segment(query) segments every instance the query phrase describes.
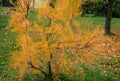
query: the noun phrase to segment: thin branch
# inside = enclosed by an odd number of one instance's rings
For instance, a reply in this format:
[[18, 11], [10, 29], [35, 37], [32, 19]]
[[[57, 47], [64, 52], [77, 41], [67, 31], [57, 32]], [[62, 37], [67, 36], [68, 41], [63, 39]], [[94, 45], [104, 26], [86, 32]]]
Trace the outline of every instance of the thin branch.
[[44, 74], [46, 77], [47, 75], [47, 73], [46, 72], [41, 69], [43, 68], [39, 68], [34, 65], [33, 64], [30, 60], [28, 63], [30, 65], [30, 69], [31, 68], [38, 70]]
[[17, 0], [17, 1], [22, 9], [23, 11], [24, 12], [25, 12], [24, 7], [23, 8], [22, 4], [20, 0]]
[[[86, 42], [84, 46], [80, 47], [75, 47], [81, 49], [91, 46], [90, 45], [91, 41], [97, 36], [95, 36], [93, 37], [87, 42]], [[81, 41], [79, 40], [77, 41], [72, 41], [64, 42], [60, 42], [59, 41], [58, 46], [61, 44], [67, 43], [65, 44], [72, 43], [76, 43]], [[74, 46], [73, 48], [75, 48]]]

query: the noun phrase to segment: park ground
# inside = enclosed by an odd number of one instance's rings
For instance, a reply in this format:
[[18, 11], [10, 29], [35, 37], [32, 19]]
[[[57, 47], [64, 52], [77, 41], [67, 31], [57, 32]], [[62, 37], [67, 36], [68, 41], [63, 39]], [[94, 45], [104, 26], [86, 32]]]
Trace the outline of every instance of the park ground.
[[[0, 78], [2, 77], [6, 77], [8, 78], [4, 79], [4, 81], [8, 81], [8, 80], [10, 81], [9, 78], [10, 77], [12, 76], [10, 74], [9, 76], [7, 75], [9, 72], [9, 67], [8, 69], [10, 54], [10, 52], [14, 50], [15, 48], [15, 33], [13, 33], [6, 29], [6, 27], [9, 21], [10, 15], [10, 14], [3, 13], [1, 14], [0, 15]], [[81, 23], [81, 27], [83, 27], [83, 29], [90, 27], [92, 29], [93, 29], [98, 26], [102, 28], [104, 28], [105, 21], [105, 17], [98, 17], [87, 15], [85, 15], [85, 16], [77, 18], [76, 21], [80, 22]], [[116, 34], [118, 34], [120, 31], [120, 18], [112, 18], [111, 27], [112, 31]], [[117, 72], [116, 75], [117, 73], [117, 78], [119, 78], [120, 74], [120, 67], [118, 67], [118, 70], [114, 71], [114, 70], [110, 72]], [[30, 14], [31, 21], [33, 19], [35, 18], [32, 18], [36, 13], [32, 11]], [[89, 80], [91, 79], [85, 81], [101, 81], [99, 80], [91, 80], [93, 79]], [[109, 61], [112, 63], [110, 64], [114, 63], [114, 61]], [[116, 60], [119, 61], [120, 64], [120, 60], [118, 59]], [[11, 79], [11, 81], [15, 81], [12, 79]], [[107, 79], [110, 81], [113, 81], [111, 80]], [[92, 71], [87, 71], [90, 72]], [[25, 81], [27, 81], [26, 79]], [[107, 81], [106, 79], [105, 81]], [[1, 81], [1, 78], [0, 80]]]

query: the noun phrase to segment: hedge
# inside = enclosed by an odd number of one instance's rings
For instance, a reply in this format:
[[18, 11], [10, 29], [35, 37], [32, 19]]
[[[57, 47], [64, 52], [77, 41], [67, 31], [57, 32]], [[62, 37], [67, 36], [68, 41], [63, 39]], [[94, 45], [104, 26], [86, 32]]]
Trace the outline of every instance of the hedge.
[[[88, 1], [84, 1], [86, 2], [82, 4], [82, 7], [83, 15], [86, 14], [94, 14], [96, 16], [106, 16], [107, 10], [107, 3], [103, 1], [98, 2]], [[116, 1], [116, 2], [113, 6], [113, 17], [117, 17], [120, 18], [120, 1]]]

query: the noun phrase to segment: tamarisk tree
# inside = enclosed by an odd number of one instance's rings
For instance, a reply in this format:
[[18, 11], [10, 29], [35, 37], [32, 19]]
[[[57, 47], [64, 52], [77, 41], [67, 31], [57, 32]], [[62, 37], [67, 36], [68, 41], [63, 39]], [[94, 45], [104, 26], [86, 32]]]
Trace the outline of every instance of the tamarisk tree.
[[[74, 21], [75, 18], [81, 15], [81, 12], [79, 11], [80, 5], [81, 5], [83, 1], [81, 0], [57, 0], [54, 5], [54, 8], [47, 4], [42, 7], [38, 8], [38, 15], [35, 21], [30, 21], [29, 18], [30, 6], [32, 2], [32, 0], [17, 0], [17, 2], [12, 4], [14, 4], [17, 10], [15, 11], [10, 20], [9, 24], [7, 28], [13, 32], [17, 33], [17, 39], [16, 37], [17, 46], [17, 50], [16, 50], [12, 53], [11, 60], [11, 66], [19, 71], [19, 78], [22, 79], [26, 73], [27, 70], [34, 74], [38, 74], [42, 77], [48, 78], [52, 80], [60, 80], [57, 77], [58, 74], [63, 74], [72, 76], [72, 75], [76, 74], [85, 77], [84, 75], [85, 75], [83, 71], [77, 66], [81, 63], [89, 64], [97, 59], [97, 58], [96, 54], [100, 54], [104, 55], [106, 53], [104, 48], [106, 43], [110, 43], [105, 41], [109, 41], [109, 38], [101, 34], [102, 30], [98, 28], [92, 31], [88, 30], [84, 31], [80, 29], [80, 24]], [[38, 23], [42, 22], [42, 24]]]

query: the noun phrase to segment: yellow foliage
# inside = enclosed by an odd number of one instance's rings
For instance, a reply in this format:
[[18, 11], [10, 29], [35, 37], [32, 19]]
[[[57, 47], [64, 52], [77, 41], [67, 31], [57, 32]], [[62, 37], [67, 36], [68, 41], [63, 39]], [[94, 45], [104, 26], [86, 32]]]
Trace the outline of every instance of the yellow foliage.
[[[43, 25], [38, 25], [37, 22], [30, 22], [26, 15], [28, 16], [29, 6], [31, 0], [26, 0], [22, 3], [25, 7], [19, 5], [22, 5], [18, 2], [21, 1], [23, 0], [16, 0], [18, 1], [17, 9], [13, 16], [12, 15], [11, 19], [7, 28], [14, 32], [16, 32], [18, 36], [17, 37], [17, 45], [19, 49], [13, 53], [12, 58], [11, 56], [12, 67], [17, 68], [19, 69], [19, 73], [20, 73], [19, 77], [22, 78], [26, 72], [26, 70], [31, 69], [30, 67], [32, 67], [32, 69], [36, 69], [40, 71], [44, 74], [42, 71], [43, 71], [47, 74], [49, 69], [47, 63], [50, 63], [51, 68], [53, 76], [56, 76], [54, 79], [58, 79], [57, 74], [61, 74], [59, 73], [70, 75], [74, 75], [73, 71], [77, 69], [76, 73], [79, 75], [82, 75], [83, 79], [85, 78], [85, 74], [81, 68], [77, 68], [73, 67], [81, 63], [90, 64], [96, 61], [99, 57], [99, 55], [102, 56], [106, 55], [106, 51], [107, 51], [106, 45], [110, 44], [111, 43], [111, 39], [103, 34], [103, 30], [98, 27], [96, 29], [92, 30], [87, 29], [89, 30], [84, 31], [79, 28], [77, 24], [74, 20], [77, 17], [82, 13], [78, 10], [83, 1], [84, 0], [58, 0], [55, 4], [55, 8], [53, 8], [48, 5], [44, 7], [38, 9], [38, 18], [40, 21], [42, 16], [46, 18], [50, 19], [51, 23], [48, 27], [44, 27]], [[64, 25], [62, 25], [58, 23], [56, 23], [57, 20], [61, 21]], [[72, 26], [74, 26], [79, 30], [73, 31], [73, 30]], [[31, 70], [31, 72], [35, 73], [35, 72]], [[70, 53], [72, 54], [70, 56], [69, 52]]]

